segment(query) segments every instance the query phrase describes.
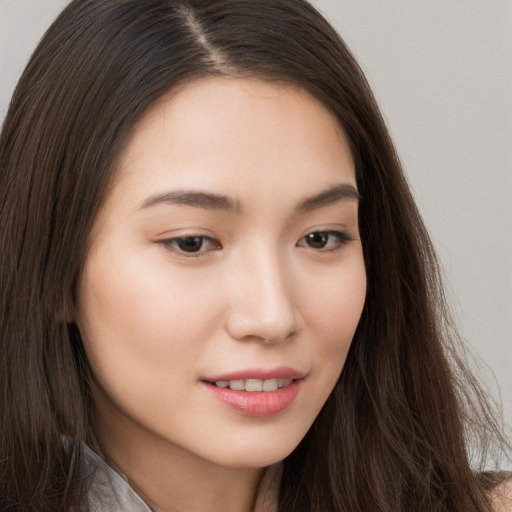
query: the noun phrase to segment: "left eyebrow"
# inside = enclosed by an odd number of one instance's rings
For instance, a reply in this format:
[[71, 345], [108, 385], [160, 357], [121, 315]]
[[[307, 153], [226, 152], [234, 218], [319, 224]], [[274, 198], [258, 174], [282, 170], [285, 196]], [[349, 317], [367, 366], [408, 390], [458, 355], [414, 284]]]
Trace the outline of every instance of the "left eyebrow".
[[301, 214], [330, 205], [337, 202], [349, 200], [358, 201], [362, 198], [355, 187], [349, 184], [339, 184], [341, 185], [336, 185], [318, 194], [305, 199], [298, 204], [295, 211], [296, 214]]

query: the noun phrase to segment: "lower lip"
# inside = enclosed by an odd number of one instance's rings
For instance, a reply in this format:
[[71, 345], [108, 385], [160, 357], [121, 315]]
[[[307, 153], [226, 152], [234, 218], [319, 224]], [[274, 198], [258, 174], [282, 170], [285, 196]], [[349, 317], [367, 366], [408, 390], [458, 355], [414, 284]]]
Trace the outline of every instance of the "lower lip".
[[237, 412], [243, 415], [253, 417], [268, 417], [276, 414], [287, 408], [293, 401], [298, 394], [301, 378], [286, 386], [275, 391], [263, 392], [253, 392], [233, 390], [226, 388], [220, 388], [208, 382], [202, 382], [213, 396], [233, 409]]

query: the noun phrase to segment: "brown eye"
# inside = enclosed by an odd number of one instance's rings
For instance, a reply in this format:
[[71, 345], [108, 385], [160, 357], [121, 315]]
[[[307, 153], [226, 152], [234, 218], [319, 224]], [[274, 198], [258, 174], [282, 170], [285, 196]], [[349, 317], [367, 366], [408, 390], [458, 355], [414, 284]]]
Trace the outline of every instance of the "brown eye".
[[306, 235], [305, 240], [308, 246], [315, 249], [320, 249], [324, 248], [327, 244], [331, 235], [329, 233], [321, 232], [314, 232]]
[[204, 242], [204, 237], [193, 236], [191, 237], [187, 237], [179, 239], [176, 239], [176, 246], [184, 252], [198, 252], [202, 249]]
[[167, 248], [176, 252], [184, 254], [191, 254], [191, 255], [203, 253], [208, 251], [220, 248], [220, 244], [210, 237], [193, 235], [191, 236], [179, 237], [161, 241], [161, 243]]
[[317, 232], [312, 232], [306, 235], [299, 241], [297, 245], [317, 250], [334, 250], [343, 246], [352, 239], [348, 234], [340, 231], [315, 231]]

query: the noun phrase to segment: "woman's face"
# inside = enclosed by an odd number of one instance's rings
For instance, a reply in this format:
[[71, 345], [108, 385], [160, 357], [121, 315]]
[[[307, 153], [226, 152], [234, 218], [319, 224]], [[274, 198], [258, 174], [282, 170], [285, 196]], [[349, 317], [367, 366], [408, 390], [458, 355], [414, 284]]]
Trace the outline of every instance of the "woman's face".
[[358, 226], [358, 204], [353, 160], [345, 137], [329, 112], [307, 93], [295, 87], [242, 79], [212, 78], [194, 82], [172, 92], [152, 106], [134, 128], [120, 156], [114, 182], [93, 225], [90, 248], [79, 284], [77, 321], [96, 382], [93, 389], [100, 438], [114, 444], [121, 438], [127, 448], [154, 441], [179, 453], [229, 467], [263, 467], [286, 457], [304, 436], [327, 399], [340, 374], [365, 301], [366, 278]]

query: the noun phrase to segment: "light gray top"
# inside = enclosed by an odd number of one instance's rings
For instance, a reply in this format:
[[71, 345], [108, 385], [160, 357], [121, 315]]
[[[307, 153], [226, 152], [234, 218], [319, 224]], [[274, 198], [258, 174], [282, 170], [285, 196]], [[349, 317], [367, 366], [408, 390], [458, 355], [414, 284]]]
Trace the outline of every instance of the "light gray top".
[[[160, 508], [144, 501], [140, 495], [135, 491], [128, 481], [97, 454], [88, 447], [84, 446], [84, 457], [88, 472], [91, 476], [91, 484], [88, 495], [88, 503], [91, 512], [163, 512]], [[281, 464], [277, 463], [267, 468], [259, 487], [255, 505], [254, 512], [277, 512], [277, 485], [280, 479], [282, 468]]]
[[92, 482], [88, 495], [89, 505], [91, 512], [163, 512], [155, 506], [149, 506], [137, 493], [131, 486], [128, 481], [110, 466], [98, 455], [88, 447], [84, 445], [84, 456], [87, 467], [91, 472], [92, 476]]

